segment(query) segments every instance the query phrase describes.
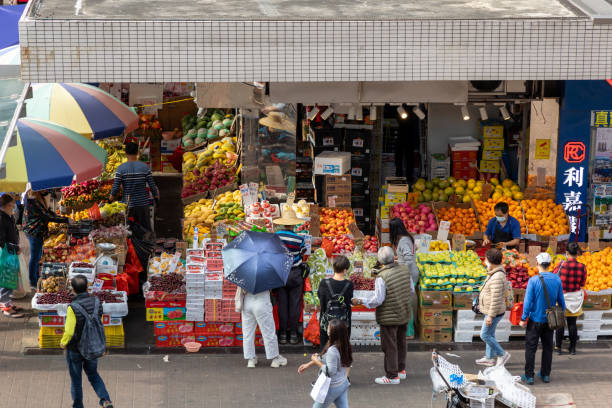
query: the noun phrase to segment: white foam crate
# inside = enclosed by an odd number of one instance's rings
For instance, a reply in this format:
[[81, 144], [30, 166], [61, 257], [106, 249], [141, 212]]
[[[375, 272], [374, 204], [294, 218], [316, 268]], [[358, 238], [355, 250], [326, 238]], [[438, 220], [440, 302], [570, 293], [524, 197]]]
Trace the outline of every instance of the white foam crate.
[[353, 346], [380, 346], [381, 344], [380, 340], [375, 340], [359, 339], [355, 339], [351, 338], [350, 343]]
[[584, 312], [579, 318], [578, 316], [578, 321], [582, 320], [585, 321], [601, 321], [603, 317], [603, 315], [605, 311], [601, 310], [603, 311], [584, 311]]
[[[476, 331], [468, 330], [454, 330], [454, 342], [461, 343], [468, 343], [473, 342], [474, 338], [480, 339], [480, 330]], [[498, 342], [508, 342], [511, 333], [510, 329], [506, 330], [496, 330], [495, 337]]]
[[[482, 314], [477, 315], [471, 310], [457, 310], [457, 316], [456, 320], [459, 321], [483, 321], [484, 319], [484, 315]], [[503, 317], [502, 321], [506, 320], [509, 321], [510, 313], [511, 312], [507, 311], [506, 310], [504, 318]]]
[[[484, 322], [483, 320], [477, 321], [463, 321], [457, 320], [455, 324], [455, 330], [462, 330], [480, 331], [482, 326]], [[510, 330], [511, 325], [509, 321], [503, 319], [497, 324], [496, 330]]]
[[354, 323], [361, 321], [371, 322], [376, 320], [376, 316], [375, 312], [352, 312], [351, 317], [351, 321]]

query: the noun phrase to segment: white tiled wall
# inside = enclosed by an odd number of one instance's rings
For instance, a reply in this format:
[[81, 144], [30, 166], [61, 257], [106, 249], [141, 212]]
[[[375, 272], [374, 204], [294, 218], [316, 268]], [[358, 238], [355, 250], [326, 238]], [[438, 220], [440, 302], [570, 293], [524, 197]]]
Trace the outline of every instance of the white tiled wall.
[[600, 79], [612, 77], [612, 25], [594, 25], [585, 19], [545, 20], [509, 20], [328, 21], [196, 21], [28, 20], [20, 22], [20, 38], [22, 49], [22, 74], [24, 79], [36, 82], [64, 81], [99, 82], [155, 82], [178, 81], [211, 82], [260, 81], [345, 81], [540, 79]]

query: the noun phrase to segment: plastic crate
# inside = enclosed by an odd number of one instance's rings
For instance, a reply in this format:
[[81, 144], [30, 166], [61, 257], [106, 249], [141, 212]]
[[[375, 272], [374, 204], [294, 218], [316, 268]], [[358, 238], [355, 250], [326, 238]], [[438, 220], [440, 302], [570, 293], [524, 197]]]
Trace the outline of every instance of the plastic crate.
[[446, 178], [450, 177], [450, 173], [451, 165], [450, 158], [445, 155], [446, 159], [442, 160], [438, 160], [432, 155], [430, 155], [430, 176], [433, 180], [433, 178]]

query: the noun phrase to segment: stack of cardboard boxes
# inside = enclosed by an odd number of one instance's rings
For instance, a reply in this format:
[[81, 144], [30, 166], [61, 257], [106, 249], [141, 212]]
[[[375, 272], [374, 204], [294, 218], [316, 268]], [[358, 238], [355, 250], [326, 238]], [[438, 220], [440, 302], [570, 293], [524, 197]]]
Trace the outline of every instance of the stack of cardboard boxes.
[[464, 179], [462, 180], [475, 179], [478, 177], [478, 163], [477, 159], [480, 142], [473, 138], [469, 137], [460, 137], [458, 138], [451, 138], [449, 146], [449, 155], [451, 156], [452, 164], [452, 176], [456, 179]]
[[418, 293], [418, 331], [420, 339], [425, 342], [448, 342], [452, 341], [453, 335], [453, 294], [449, 291], [426, 291], [420, 290]]
[[395, 204], [406, 202], [408, 198], [409, 186], [405, 178], [403, 177], [386, 177], [386, 184], [382, 187], [379, 199], [379, 207], [377, 211], [376, 226], [376, 232], [380, 245], [385, 246], [391, 246], [389, 228], [391, 209]]
[[352, 186], [351, 182], [352, 178], [350, 174], [346, 174], [344, 175], [326, 175], [324, 182], [324, 202], [327, 207], [351, 207], [351, 196]]
[[500, 125], [485, 125], [483, 128], [483, 149], [480, 164], [480, 172], [483, 173], [498, 174], [500, 171], [500, 162], [504, 148], [504, 127]]
[[351, 169], [350, 173], [352, 177], [351, 201], [350, 205], [353, 209], [357, 226], [361, 229], [368, 230], [370, 225], [370, 208], [371, 204], [370, 199], [369, 185], [370, 163], [371, 131], [358, 129], [346, 129], [345, 138], [345, 147], [346, 151], [351, 153]]

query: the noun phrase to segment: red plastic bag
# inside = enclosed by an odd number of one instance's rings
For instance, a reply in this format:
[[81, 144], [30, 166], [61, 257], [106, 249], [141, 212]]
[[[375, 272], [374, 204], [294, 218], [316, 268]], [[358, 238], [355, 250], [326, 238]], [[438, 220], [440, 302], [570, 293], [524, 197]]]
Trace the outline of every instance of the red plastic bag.
[[128, 294], [135, 294], [139, 292], [139, 275], [143, 270], [142, 266], [132, 243], [130, 239], [128, 239], [127, 242], [128, 247], [126, 259], [123, 271], [127, 278], [128, 288], [129, 286]]
[[313, 313], [311, 318], [306, 328], [303, 333], [303, 338], [317, 346], [321, 345], [320, 344], [320, 331], [318, 318], [316, 313]]
[[519, 302], [514, 304], [511, 310], [509, 319], [512, 325], [519, 325], [523, 312], [523, 302]]
[[321, 246], [321, 248], [325, 250], [327, 258], [331, 258], [333, 253], [334, 247], [334, 245], [332, 241], [326, 238], [323, 238]]
[[129, 294], [129, 290], [128, 275], [124, 273], [121, 273], [116, 276], [115, 281], [116, 279], [116, 286], [118, 291], [124, 291]]

